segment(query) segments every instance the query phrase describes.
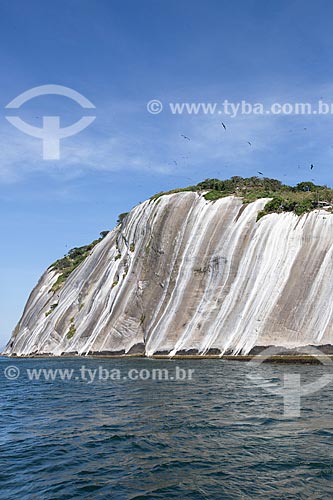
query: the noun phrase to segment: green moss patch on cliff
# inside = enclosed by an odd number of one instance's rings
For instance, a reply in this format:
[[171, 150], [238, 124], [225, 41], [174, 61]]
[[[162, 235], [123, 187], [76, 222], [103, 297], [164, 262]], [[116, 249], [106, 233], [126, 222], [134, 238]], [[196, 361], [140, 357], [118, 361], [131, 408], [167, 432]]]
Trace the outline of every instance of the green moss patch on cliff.
[[73, 318], [71, 318], [70, 321], [70, 326], [68, 331], [66, 335], [66, 338], [69, 340], [73, 338], [76, 333], [76, 329], [74, 321], [76, 320]]
[[214, 201], [221, 198], [228, 196], [229, 195], [221, 191], [213, 190], [208, 192], [204, 195], [204, 198], [208, 201]]
[[99, 242], [103, 240], [108, 233], [108, 231], [104, 231], [100, 233], [100, 238], [95, 240], [91, 243], [87, 245], [80, 247], [76, 247], [70, 250], [63, 258], [58, 260], [51, 265], [49, 269], [51, 271], [56, 271], [61, 272], [57, 280], [52, 287], [50, 291], [55, 292], [59, 290], [63, 285], [69, 276], [90, 254], [92, 250]]
[[272, 213], [293, 212], [297, 215], [301, 215], [306, 212], [309, 212], [314, 209], [319, 207], [317, 202], [316, 204], [316, 199], [309, 193], [300, 195], [300, 193], [285, 193], [284, 196], [273, 196], [273, 199], [266, 204], [263, 210], [258, 213], [257, 220], [266, 215]]
[[54, 304], [53, 303], [50, 307], [50, 308], [45, 314], [46, 318], [47, 317], [55, 310], [58, 305], [58, 303]]

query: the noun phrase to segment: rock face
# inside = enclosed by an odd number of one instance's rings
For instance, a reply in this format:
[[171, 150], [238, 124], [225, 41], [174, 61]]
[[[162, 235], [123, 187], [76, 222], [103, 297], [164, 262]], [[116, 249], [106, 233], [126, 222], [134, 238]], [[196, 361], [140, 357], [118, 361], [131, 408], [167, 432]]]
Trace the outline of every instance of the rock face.
[[299, 346], [332, 344], [333, 336], [333, 216], [323, 210], [317, 210], [299, 217], [292, 213], [270, 214], [256, 221], [258, 211], [263, 209], [269, 199], [262, 199], [245, 206], [241, 198], [230, 196], [210, 203], [199, 193], [183, 192], [144, 202], [133, 209], [123, 222], [103, 239], [80, 266], [68, 278], [61, 289], [55, 292], [50, 291], [60, 273], [47, 269], [33, 291], [5, 352], [9, 355], [88, 353], [170, 353], [223, 353], [246, 354], [255, 346], [277, 345], [292, 348]]

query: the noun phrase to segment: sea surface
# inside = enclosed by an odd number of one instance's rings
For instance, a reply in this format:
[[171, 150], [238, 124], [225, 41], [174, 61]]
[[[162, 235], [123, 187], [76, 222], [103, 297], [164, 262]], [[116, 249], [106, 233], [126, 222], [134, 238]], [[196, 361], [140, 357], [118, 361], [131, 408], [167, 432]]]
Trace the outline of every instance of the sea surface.
[[[319, 379], [328, 370], [320, 365], [261, 365], [260, 372], [266, 381], [265, 390], [246, 378], [251, 369], [246, 362], [216, 360], [78, 359], [14, 359], [0, 358], [1, 397], [0, 425], [0, 498], [5, 500], [126, 499], [284, 499], [333, 499], [333, 383], [316, 393], [301, 397], [301, 416], [285, 415], [282, 398], [266, 390], [282, 384], [283, 373], [300, 374], [302, 385]], [[58, 371], [55, 380], [30, 380], [34, 370], [73, 370], [70, 380], [61, 380]], [[153, 380], [154, 369], [168, 370], [169, 380]], [[195, 369], [189, 378], [188, 369]], [[137, 375], [144, 379], [131, 379]]]

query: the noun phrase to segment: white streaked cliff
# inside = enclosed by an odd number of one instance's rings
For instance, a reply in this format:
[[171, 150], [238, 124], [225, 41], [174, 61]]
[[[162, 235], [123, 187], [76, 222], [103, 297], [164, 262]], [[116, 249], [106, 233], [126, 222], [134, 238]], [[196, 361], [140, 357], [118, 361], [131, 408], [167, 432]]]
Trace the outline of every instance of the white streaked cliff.
[[319, 209], [299, 217], [292, 213], [270, 214], [256, 221], [258, 211], [263, 208], [268, 200], [263, 198], [245, 206], [241, 199], [231, 196], [209, 203], [198, 193], [185, 192], [163, 196], [155, 201], [147, 201], [134, 208], [123, 222], [93, 249], [90, 255], [70, 276], [58, 293], [50, 291], [60, 273], [47, 270], [30, 296], [22, 317], [4, 353], [20, 355], [77, 353], [83, 355], [90, 353], [143, 352], [149, 355], [160, 352], [174, 354], [181, 351], [248, 353], [254, 346], [277, 345], [286, 347], [333, 344], [333, 215]]

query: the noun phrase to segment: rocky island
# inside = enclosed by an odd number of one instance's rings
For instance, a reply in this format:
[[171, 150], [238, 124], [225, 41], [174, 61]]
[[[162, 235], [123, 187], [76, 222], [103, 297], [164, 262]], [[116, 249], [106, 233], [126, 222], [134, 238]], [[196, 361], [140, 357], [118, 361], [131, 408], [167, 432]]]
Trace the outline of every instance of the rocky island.
[[195, 186], [159, 194], [133, 208], [128, 214], [122, 214], [114, 230], [101, 233], [101, 238], [86, 246], [74, 249], [47, 269], [30, 295], [22, 316], [4, 352], [8, 356], [63, 355], [126, 355], [165, 356], [246, 355], [262, 347], [276, 345], [292, 350], [306, 345], [323, 346], [330, 353], [333, 342], [333, 218], [332, 209], [333, 191], [325, 186], [317, 186], [310, 182], [303, 182], [294, 187], [286, 186], [275, 179], [234, 177], [228, 180], [208, 179]]

